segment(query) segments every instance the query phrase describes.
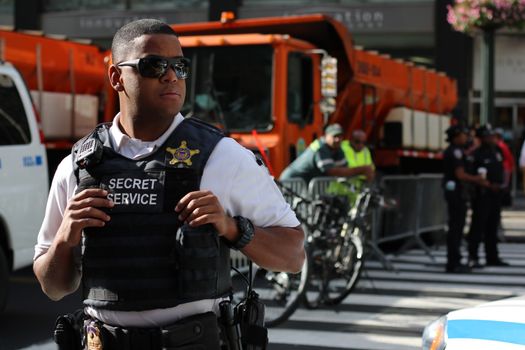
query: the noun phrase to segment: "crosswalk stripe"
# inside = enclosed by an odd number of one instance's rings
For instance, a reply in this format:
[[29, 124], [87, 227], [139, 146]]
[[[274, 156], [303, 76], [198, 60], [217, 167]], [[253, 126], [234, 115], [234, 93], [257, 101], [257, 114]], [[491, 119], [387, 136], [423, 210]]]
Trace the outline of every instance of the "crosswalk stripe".
[[[505, 243], [500, 245], [500, 256], [511, 263], [511, 267], [487, 267], [468, 274], [444, 274], [444, 265], [446, 261], [446, 252], [444, 247], [432, 252], [436, 260], [432, 262], [423, 250], [412, 250], [397, 256], [388, 256], [398, 272], [386, 271], [379, 261], [367, 261], [365, 270], [354, 291], [337, 307], [324, 307], [314, 310], [307, 310], [302, 306], [281, 326], [270, 330], [270, 349], [275, 350], [301, 349], [306, 350], [314, 349], [327, 350], [343, 349], [366, 350], [380, 350], [421, 349], [421, 333], [428, 323], [453, 310], [474, 306], [490, 301], [525, 294], [525, 284], [522, 277], [525, 273], [525, 244]], [[335, 282], [336, 287], [342, 287]]]

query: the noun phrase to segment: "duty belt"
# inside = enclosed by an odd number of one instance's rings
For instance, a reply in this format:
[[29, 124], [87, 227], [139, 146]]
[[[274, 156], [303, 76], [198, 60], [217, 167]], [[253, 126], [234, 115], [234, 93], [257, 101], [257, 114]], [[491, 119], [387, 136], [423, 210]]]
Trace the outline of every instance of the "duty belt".
[[86, 349], [91, 350], [161, 350], [220, 350], [220, 346], [219, 325], [218, 326], [217, 316], [213, 311], [185, 318], [169, 326], [158, 328], [130, 328], [116, 327], [105, 324], [97, 320], [86, 320], [84, 324], [84, 329]]

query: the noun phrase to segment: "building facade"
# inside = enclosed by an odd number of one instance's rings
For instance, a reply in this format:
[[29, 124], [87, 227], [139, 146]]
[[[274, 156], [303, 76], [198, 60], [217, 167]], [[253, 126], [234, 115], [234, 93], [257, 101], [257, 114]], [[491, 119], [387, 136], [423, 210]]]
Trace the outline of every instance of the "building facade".
[[[105, 48], [109, 47], [111, 38], [117, 28], [132, 20], [145, 17], [156, 18], [169, 23], [181, 23], [217, 20], [222, 10], [229, 10], [236, 13], [237, 18], [248, 18], [272, 16], [285, 16], [316, 13], [325, 13], [344, 23], [353, 35], [354, 44], [445, 72], [458, 80], [459, 101], [454, 117], [473, 123], [479, 121], [481, 68], [479, 64], [480, 50], [479, 38], [471, 38], [453, 31], [446, 20], [447, 6], [454, 0], [176, 0], [76, 0], [72, 1], [58, 0], [0, 0], [0, 25], [14, 26], [19, 29], [36, 29], [48, 34], [58, 34], [73, 38], [89, 39]], [[525, 122], [525, 42], [523, 33], [499, 31], [496, 38], [496, 115], [497, 125], [506, 128], [515, 150], [521, 146]]]

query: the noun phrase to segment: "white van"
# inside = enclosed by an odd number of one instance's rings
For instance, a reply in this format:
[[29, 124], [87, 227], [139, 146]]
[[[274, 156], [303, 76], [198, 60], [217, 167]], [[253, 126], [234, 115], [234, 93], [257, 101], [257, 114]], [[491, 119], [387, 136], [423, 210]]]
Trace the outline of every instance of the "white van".
[[31, 99], [25, 84], [19, 73], [11, 64], [0, 61], [0, 311], [4, 309], [7, 299], [9, 272], [31, 265], [37, 236], [44, 214], [49, 186], [46, 153], [45, 147], [41, 138], [35, 113]]

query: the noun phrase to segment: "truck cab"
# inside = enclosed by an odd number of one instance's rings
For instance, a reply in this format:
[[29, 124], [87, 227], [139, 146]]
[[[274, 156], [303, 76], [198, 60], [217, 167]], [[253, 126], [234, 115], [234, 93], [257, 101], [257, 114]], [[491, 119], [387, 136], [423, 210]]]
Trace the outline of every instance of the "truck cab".
[[192, 60], [192, 74], [187, 83], [186, 101], [182, 111], [184, 116], [196, 116], [224, 129], [232, 137], [256, 153], [264, 153], [263, 158], [271, 159], [270, 172], [277, 175], [310, 143], [322, 133], [322, 117], [319, 106], [320, 90], [319, 55], [311, 52], [314, 48], [310, 43], [283, 35], [240, 34], [225, 36], [180, 37], [185, 56]]
[[0, 311], [4, 309], [7, 298], [9, 276], [10, 272], [31, 265], [34, 252], [36, 237], [44, 215], [49, 186], [46, 153], [32, 101], [24, 81], [15, 67], [7, 62], [0, 61]]

